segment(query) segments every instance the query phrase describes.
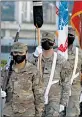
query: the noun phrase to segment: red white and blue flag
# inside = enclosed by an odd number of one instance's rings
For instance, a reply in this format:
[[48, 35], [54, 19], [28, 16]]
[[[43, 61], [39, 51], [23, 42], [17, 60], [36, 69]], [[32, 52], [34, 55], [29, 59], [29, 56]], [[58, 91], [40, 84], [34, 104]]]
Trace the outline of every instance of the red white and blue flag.
[[66, 1], [62, 1], [60, 2], [56, 2], [56, 21], [58, 36], [58, 53], [65, 57], [67, 60], [68, 56], [68, 2]]

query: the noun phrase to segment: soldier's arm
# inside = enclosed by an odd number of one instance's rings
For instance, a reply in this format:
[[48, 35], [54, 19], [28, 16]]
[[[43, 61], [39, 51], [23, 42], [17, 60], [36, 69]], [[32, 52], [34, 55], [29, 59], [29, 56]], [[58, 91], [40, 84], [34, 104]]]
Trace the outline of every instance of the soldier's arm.
[[29, 62], [36, 66], [37, 66], [38, 57], [35, 57], [32, 53], [30, 56], [29, 54], [28, 60]]
[[[1, 80], [4, 76], [4, 69], [2, 67], [1, 72]], [[2, 83], [2, 80], [1, 81]]]
[[4, 70], [2, 68], [1, 73], [1, 80], [0, 85], [2, 88], [3, 84], [4, 74]]
[[80, 72], [81, 70], [80, 75], [81, 85], [82, 87], [82, 49], [79, 49], [79, 61], [80, 65], [79, 63], [80, 68]]
[[9, 77], [8, 78], [8, 74], [9, 72], [7, 68], [6, 70], [5, 66], [3, 70], [2, 68], [2, 72], [1, 75], [2, 79], [1, 86], [3, 91], [5, 91], [7, 96], [6, 95], [6, 100], [7, 102], [11, 99], [12, 95], [12, 94], [9, 82], [7, 81]]
[[[8, 69], [7, 71], [5, 67], [1, 70], [1, 87], [3, 88], [4, 87], [8, 73]], [[3, 90], [4, 90], [5, 89], [3, 89]]]
[[79, 49], [79, 57], [81, 61], [80, 64], [82, 64], [82, 49]]
[[64, 63], [61, 70], [60, 74], [61, 80], [62, 89], [61, 90], [61, 95], [60, 104], [64, 105], [66, 107], [68, 103], [69, 99], [69, 93], [71, 89], [71, 81], [70, 83], [72, 75], [72, 71], [70, 67], [70, 64], [68, 62], [64, 62]]
[[35, 100], [34, 104], [35, 102], [35, 117], [41, 117], [44, 109], [44, 88], [43, 90], [44, 86], [42, 79], [39, 74], [39, 72], [37, 72], [33, 77], [33, 91]]
[[81, 60], [81, 64], [82, 62], [82, 49], [79, 49], [79, 56]]

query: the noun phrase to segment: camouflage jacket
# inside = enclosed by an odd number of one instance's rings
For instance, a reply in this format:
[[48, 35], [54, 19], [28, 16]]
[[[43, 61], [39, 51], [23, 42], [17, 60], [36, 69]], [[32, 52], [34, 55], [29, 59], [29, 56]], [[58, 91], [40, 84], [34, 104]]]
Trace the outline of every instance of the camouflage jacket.
[[[54, 72], [54, 76], [53, 80], [59, 80], [59, 83], [53, 84], [50, 89], [49, 94], [49, 102], [53, 101], [57, 103], [57, 104], [61, 104], [66, 106], [68, 103], [69, 98], [70, 84], [70, 79], [72, 75], [69, 62], [65, 60], [62, 56], [58, 54], [57, 56], [56, 67]], [[44, 58], [42, 55], [42, 73], [43, 71], [42, 75], [43, 73], [44, 85], [45, 89], [44, 89], [45, 91], [48, 84], [50, 77], [52, 65], [53, 60], [53, 56], [49, 58]], [[34, 57], [33, 59], [29, 59], [31, 60], [30, 62], [34, 64], [36, 64], [37, 58], [36, 61]]]
[[[81, 73], [80, 75], [81, 71], [82, 57], [82, 49], [81, 51], [78, 47], [78, 62], [75, 75], [78, 73], [80, 74], [73, 80], [72, 91], [72, 95], [76, 95], [75, 94], [80, 92], [78, 91], [81, 91], [80, 81], [81, 79], [80, 80], [81, 75], [80, 77]], [[68, 60], [71, 66], [70, 67], [71, 71], [72, 69], [72, 75], [73, 73], [74, 67], [76, 54], [76, 49], [74, 46], [71, 50], [69, 47], [68, 52]]]
[[9, 99], [9, 101], [6, 105], [4, 109], [4, 115], [10, 116], [13, 115], [13, 117], [17, 116], [18, 117], [27, 117], [28, 114], [28, 117], [30, 116], [35, 117], [41, 117], [42, 115], [44, 105], [43, 92], [44, 83], [43, 82], [36, 67], [31, 64], [27, 62], [24, 68], [24, 69], [19, 70], [13, 67], [12, 75], [11, 76], [9, 82], [7, 86], [7, 94], [9, 95], [7, 95]]

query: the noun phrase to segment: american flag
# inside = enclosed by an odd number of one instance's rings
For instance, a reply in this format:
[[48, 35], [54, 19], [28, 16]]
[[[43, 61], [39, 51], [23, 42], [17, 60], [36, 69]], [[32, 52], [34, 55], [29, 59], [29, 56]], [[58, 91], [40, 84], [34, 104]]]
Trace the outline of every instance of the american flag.
[[68, 2], [66, 1], [62, 1], [60, 2], [56, 2], [56, 20], [58, 35], [58, 53], [59, 53], [67, 59], [68, 57], [68, 48], [67, 50], [68, 46]]

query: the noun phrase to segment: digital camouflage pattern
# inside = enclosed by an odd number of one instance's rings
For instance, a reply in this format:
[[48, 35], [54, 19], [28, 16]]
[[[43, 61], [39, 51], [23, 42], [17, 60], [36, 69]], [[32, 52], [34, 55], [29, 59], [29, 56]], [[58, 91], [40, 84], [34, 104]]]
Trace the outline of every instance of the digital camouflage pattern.
[[14, 43], [11, 49], [11, 52], [26, 52], [28, 49], [26, 44], [19, 42], [14, 42]]
[[[62, 56], [58, 54], [57, 57], [56, 67], [54, 72], [54, 76], [53, 80], [59, 80], [59, 82], [57, 83], [52, 85], [49, 92], [49, 102], [46, 106], [45, 104], [45, 108], [44, 117], [53, 117], [57, 116], [55, 117], [59, 116], [59, 105], [61, 104], [65, 106], [67, 106], [69, 98], [70, 85], [70, 79], [72, 75], [69, 62], [66, 61]], [[53, 60], [53, 56], [49, 58], [44, 58], [42, 55], [42, 67], [43, 77], [42, 75], [44, 82], [44, 93], [45, 91], [47, 86], [50, 78], [50, 76]], [[36, 61], [33, 57], [30, 62], [33, 62], [31, 63], [36, 64], [37, 60], [36, 58]]]
[[42, 42], [43, 42], [47, 40], [50, 42], [54, 42], [55, 41], [55, 37], [54, 33], [44, 32], [42, 35], [41, 43]]
[[[82, 49], [81, 51], [78, 47], [79, 51], [78, 55], [79, 53], [78, 58], [78, 63], [76, 71], [77, 74], [79, 71], [79, 76], [74, 79], [71, 89], [72, 89], [71, 96], [69, 99], [69, 101], [66, 114], [67, 114], [67, 117], [70, 116], [76, 117], [77, 116], [80, 114], [80, 110], [79, 105], [80, 94], [82, 89], [80, 83], [81, 85], [81, 78], [80, 80], [81, 71], [82, 57]], [[72, 74], [73, 72], [75, 62], [76, 48], [75, 47], [72, 49], [69, 48], [68, 53], [68, 60], [71, 66], [70, 65], [70, 69], [72, 69]]]
[[43, 91], [44, 84], [39, 74], [39, 72], [38, 72], [36, 67], [31, 64], [27, 62], [24, 68], [24, 69], [19, 70], [13, 66], [13, 70], [8, 84], [7, 87], [7, 97], [9, 101], [10, 102], [7, 102], [5, 107], [3, 111], [5, 116], [12, 117], [41, 117], [42, 115], [43, 110], [44, 106], [43, 92], [44, 90]]

